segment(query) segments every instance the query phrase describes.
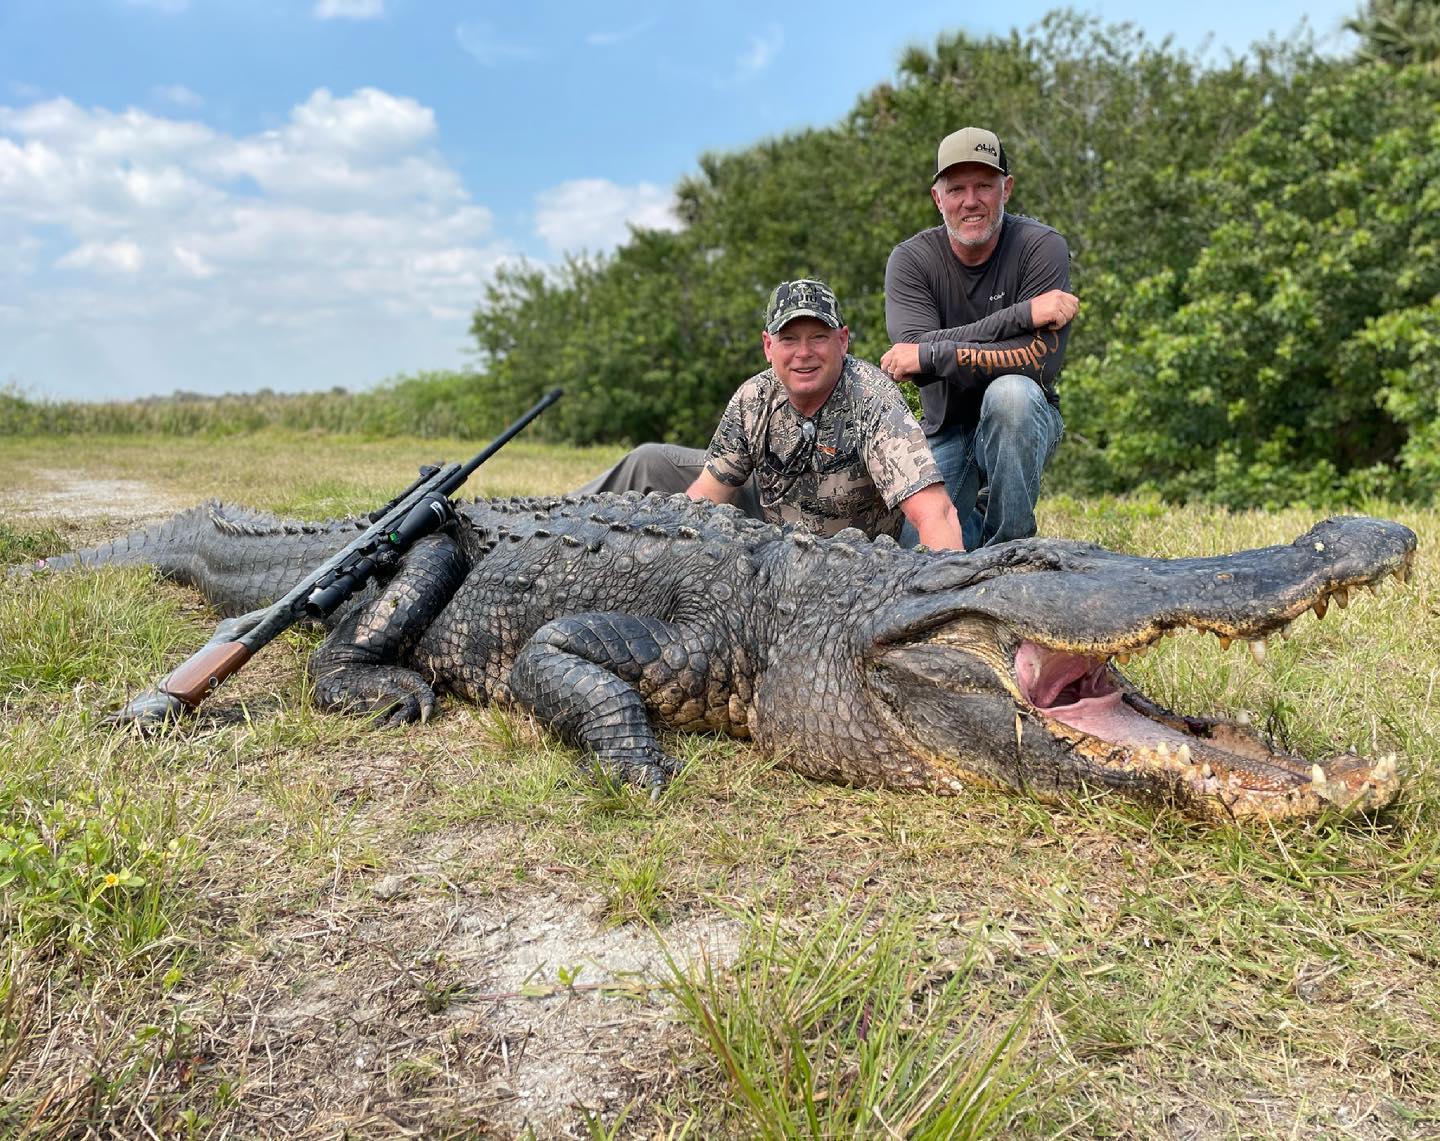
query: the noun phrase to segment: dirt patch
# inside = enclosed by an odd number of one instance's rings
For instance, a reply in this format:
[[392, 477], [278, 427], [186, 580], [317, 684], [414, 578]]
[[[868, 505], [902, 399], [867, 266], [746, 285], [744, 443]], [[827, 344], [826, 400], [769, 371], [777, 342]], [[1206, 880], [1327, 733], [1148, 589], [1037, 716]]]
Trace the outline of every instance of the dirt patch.
[[533, 897], [524, 903], [462, 914], [444, 953], [464, 971], [485, 979], [490, 991], [478, 1016], [505, 1042], [519, 1044], [492, 1083], [493, 1092], [507, 1096], [494, 1109], [500, 1124], [518, 1131], [530, 1126], [540, 1136], [567, 1136], [585, 1109], [609, 1119], [632, 1102], [654, 1096], [672, 1067], [673, 1010], [658, 984], [670, 975], [666, 952], [683, 968], [704, 958], [721, 965], [732, 961], [738, 945], [738, 926], [720, 917], [693, 918], [672, 924], [658, 935], [641, 926], [607, 927], [566, 898], [551, 894]]
[[91, 523], [109, 520], [122, 521], [126, 524], [142, 524], [166, 517], [190, 505], [160, 491], [144, 481], [127, 479], [92, 479], [72, 469], [36, 469], [31, 474], [34, 484], [22, 492], [6, 491], [0, 494], [0, 502], [8, 516], [62, 518]]
[[705, 956], [718, 965], [734, 960], [739, 926], [717, 913], [683, 918], [656, 934], [640, 926], [613, 927], [566, 882], [539, 884], [499, 895], [468, 891], [446, 875], [475, 858], [477, 845], [521, 842], [519, 834], [503, 827], [445, 841], [351, 884], [348, 893], [304, 914], [296, 913], [265, 933], [263, 950], [224, 988], [244, 1003], [210, 1029], [216, 1068], [240, 1077], [239, 1128], [277, 1136], [351, 1129], [367, 1136], [426, 1134], [587, 1138], [587, 1114], [612, 1123], [622, 1111], [632, 1123], [683, 1078], [674, 1061], [686, 1045], [663, 981], [669, 974], [664, 947], [681, 966]]

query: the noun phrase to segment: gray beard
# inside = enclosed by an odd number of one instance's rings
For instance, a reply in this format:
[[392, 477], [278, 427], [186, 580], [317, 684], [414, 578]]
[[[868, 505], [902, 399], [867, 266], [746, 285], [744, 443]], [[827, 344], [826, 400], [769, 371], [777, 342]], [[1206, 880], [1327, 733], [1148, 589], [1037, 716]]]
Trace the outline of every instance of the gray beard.
[[1004, 206], [982, 236], [978, 238], [966, 238], [961, 236], [957, 228], [953, 228], [946, 222], [946, 228], [949, 238], [957, 244], [967, 248], [975, 248], [982, 247], [992, 240], [999, 231], [1004, 219]]

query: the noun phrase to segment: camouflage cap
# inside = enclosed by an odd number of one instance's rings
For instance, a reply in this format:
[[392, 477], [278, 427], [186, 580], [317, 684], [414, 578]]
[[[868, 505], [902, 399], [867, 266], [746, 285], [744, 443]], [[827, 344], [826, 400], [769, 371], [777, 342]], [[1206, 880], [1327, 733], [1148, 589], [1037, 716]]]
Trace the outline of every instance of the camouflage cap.
[[800, 279], [780, 283], [771, 294], [767, 307], [765, 329], [773, 335], [795, 318], [813, 317], [838, 330], [844, 324], [835, 294], [825, 283], [813, 279]]
[[982, 163], [1008, 175], [1008, 159], [1002, 144], [993, 132], [977, 127], [965, 127], [946, 136], [938, 146], [936, 174], [932, 177], [932, 185], [950, 166], [968, 162]]

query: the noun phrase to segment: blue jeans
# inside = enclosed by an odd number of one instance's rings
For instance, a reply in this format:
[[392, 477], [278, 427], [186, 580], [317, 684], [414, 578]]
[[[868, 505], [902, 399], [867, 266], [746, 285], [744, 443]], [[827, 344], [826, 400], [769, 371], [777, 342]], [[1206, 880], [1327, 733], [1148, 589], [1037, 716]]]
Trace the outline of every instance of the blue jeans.
[[[1064, 422], [1058, 409], [1047, 401], [1041, 387], [1028, 377], [1010, 374], [994, 379], [983, 394], [979, 422], [972, 427], [952, 425], [927, 439], [959, 518], [966, 550], [1036, 534], [1035, 509], [1043, 470], [1061, 437]], [[899, 539], [903, 545], [912, 546], [918, 537], [908, 520]], [[990, 492], [982, 510], [976, 506], [982, 476]]]

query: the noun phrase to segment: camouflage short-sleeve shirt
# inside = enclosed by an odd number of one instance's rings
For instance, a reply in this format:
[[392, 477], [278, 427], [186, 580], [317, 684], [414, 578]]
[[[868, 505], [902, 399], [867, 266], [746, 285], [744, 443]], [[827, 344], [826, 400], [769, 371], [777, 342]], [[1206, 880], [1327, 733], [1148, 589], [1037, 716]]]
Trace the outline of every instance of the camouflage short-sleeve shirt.
[[857, 527], [871, 537], [881, 534], [897, 535], [904, 518], [898, 504], [926, 486], [943, 482], [920, 427], [894, 383], [874, 366], [847, 354], [839, 381], [824, 405], [809, 419], [795, 409], [772, 368], [746, 380], [731, 399], [709, 446], [705, 468], [719, 481], [738, 488], [754, 473], [766, 521], [799, 525], [820, 536], [832, 536], [847, 527]]

